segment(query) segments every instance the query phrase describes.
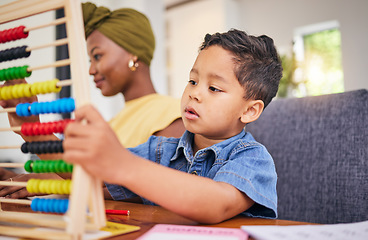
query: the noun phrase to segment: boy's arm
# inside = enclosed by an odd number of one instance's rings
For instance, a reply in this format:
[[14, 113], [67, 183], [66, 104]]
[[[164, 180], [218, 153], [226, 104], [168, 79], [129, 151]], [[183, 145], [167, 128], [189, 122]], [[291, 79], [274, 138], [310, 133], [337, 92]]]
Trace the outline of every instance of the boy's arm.
[[[212, 179], [189, 174], [165, 167], [155, 163], [148, 161], [133, 154], [123, 147], [121, 145], [114, 133], [98, 112], [92, 106], [85, 106], [76, 111], [76, 122], [68, 125], [65, 131], [64, 150], [64, 159], [67, 161], [80, 164], [92, 175], [112, 184], [119, 184], [129, 189], [139, 195], [154, 202], [159, 205], [183, 216], [199, 222], [208, 223], [217, 223], [232, 217], [244, 211], [253, 205], [253, 201], [234, 187], [226, 183], [213, 181]], [[86, 119], [88, 124], [82, 124], [80, 120]]]

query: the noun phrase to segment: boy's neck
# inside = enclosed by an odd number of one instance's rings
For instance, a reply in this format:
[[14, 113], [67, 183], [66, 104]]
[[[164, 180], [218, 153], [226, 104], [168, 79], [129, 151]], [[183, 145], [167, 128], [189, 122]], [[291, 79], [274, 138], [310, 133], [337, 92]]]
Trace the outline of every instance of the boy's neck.
[[228, 138], [220, 139], [214, 139], [208, 138], [198, 134], [194, 134], [194, 137], [192, 147], [193, 151], [193, 155], [195, 155], [195, 154], [198, 150], [206, 148], [211, 146], [215, 144], [223, 141], [227, 139]]

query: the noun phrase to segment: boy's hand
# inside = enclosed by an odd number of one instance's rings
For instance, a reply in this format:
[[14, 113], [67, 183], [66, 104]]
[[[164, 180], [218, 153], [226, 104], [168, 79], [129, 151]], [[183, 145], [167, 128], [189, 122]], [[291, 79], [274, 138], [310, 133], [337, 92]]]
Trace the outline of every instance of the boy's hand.
[[65, 140], [64, 138], [63, 145], [64, 151], [63, 158], [65, 161], [81, 165], [84, 169], [92, 175], [100, 178], [108, 182], [115, 182], [114, 176], [118, 174], [120, 167], [112, 167], [122, 163], [124, 158], [124, 154], [131, 154], [124, 148], [123, 148], [115, 134], [108, 124], [94, 107], [89, 105], [78, 108], [75, 112], [75, 121], [68, 124], [64, 132]]

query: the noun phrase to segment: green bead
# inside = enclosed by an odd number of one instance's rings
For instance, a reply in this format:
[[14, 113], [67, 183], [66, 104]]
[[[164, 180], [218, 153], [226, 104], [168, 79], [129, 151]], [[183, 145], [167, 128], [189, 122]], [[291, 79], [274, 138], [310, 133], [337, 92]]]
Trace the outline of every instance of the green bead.
[[35, 160], [33, 163], [33, 172], [36, 173], [40, 173], [40, 164], [41, 164], [39, 160]]
[[20, 68], [22, 68], [21, 73], [22, 71], [22, 75], [23, 77], [22, 78], [31, 76], [31, 73], [33, 72], [29, 72], [26, 70], [30, 67], [27, 65], [24, 66]]
[[14, 79], [13, 75], [15, 74], [13, 74], [15, 69], [13, 66], [13, 68], [9, 68], [7, 72], [7, 79], [9, 80], [13, 80]]
[[15, 70], [17, 71], [14, 71], [14, 79], [21, 79], [22, 77], [20, 73], [21, 70], [20, 67], [17, 67]]
[[6, 69], [1, 69], [0, 72], [0, 80], [2, 81], [6, 80], [5, 79], [4, 72], [5, 74], [4, 70]]
[[24, 167], [25, 171], [30, 172], [28, 173], [32, 173], [32, 170], [33, 160], [29, 160], [25, 163]]
[[9, 72], [9, 67], [8, 69], [4, 69], [4, 79], [6, 80], [10, 80], [9, 77], [10, 79]]

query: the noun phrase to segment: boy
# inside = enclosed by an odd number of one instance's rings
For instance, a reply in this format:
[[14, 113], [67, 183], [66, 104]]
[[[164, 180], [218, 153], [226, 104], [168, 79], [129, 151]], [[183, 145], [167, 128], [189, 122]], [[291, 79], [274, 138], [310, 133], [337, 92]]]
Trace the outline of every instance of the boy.
[[[238, 30], [231, 30], [225, 33], [207, 34], [191, 71], [189, 82], [182, 96], [181, 105], [182, 119], [187, 130], [180, 139], [159, 137], [152, 136], [146, 143], [128, 150], [121, 146], [115, 135], [101, 116], [92, 106], [85, 106], [76, 111], [76, 122], [68, 124], [65, 132], [64, 149], [64, 159], [70, 162], [80, 164], [91, 174], [104, 180], [113, 199], [120, 200], [140, 196], [145, 204], [157, 204], [187, 218], [204, 223], [218, 223], [241, 213], [250, 216], [272, 218], [277, 218], [276, 173], [272, 158], [264, 147], [255, 141], [251, 134], [244, 132], [245, 125], [257, 119], [267, 105], [276, 94], [282, 74], [281, 63], [272, 40], [266, 36], [255, 37]], [[81, 124], [81, 119], [87, 119], [88, 125]]]

